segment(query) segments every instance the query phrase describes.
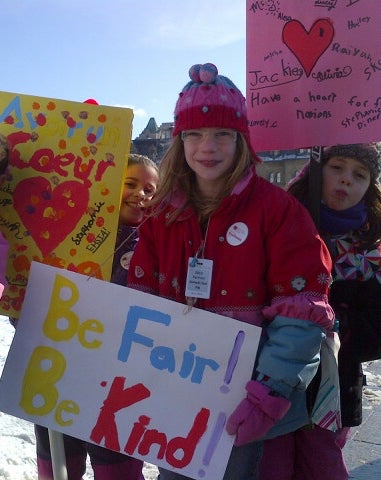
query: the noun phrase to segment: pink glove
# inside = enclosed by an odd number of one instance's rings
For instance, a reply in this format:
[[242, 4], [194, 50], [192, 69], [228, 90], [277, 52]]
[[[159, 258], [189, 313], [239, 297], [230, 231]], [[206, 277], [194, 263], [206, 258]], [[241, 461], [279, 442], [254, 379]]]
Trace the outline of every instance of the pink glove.
[[227, 432], [232, 435], [236, 433], [235, 446], [240, 446], [253, 441], [262, 437], [267, 433], [277, 420], [281, 419], [287, 412], [291, 405], [290, 401], [283, 397], [269, 395], [271, 391], [268, 387], [257, 381], [252, 380], [247, 383], [246, 388], [248, 395], [238, 406], [228, 419], [226, 427]]

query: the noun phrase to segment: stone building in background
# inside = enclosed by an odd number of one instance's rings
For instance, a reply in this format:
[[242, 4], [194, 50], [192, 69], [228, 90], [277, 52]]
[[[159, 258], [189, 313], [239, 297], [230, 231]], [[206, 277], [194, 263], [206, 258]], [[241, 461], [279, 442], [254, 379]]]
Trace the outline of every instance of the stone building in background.
[[296, 149], [294, 150], [277, 150], [266, 152], [258, 152], [258, 154], [263, 161], [260, 165], [257, 166], [257, 170], [258, 174], [270, 181], [272, 183], [276, 184], [281, 187], [284, 188], [290, 180], [296, 176], [305, 164], [309, 161], [310, 155], [310, 149]]
[[158, 128], [155, 118], [151, 117], [142, 133], [136, 138], [132, 140], [131, 153], [136, 153], [147, 156], [156, 163], [160, 162], [171, 141], [173, 128], [173, 122], [162, 123]]
[[[296, 149], [294, 150], [277, 150], [266, 152], [256, 152], [264, 162], [256, 167], [258, 174], [282, 188], [297, 174], [309, 159], [310, 153], [310, 149]], [[173, 128], [173, 122], [166, 122], [158, 126], [154, 117], [151, 117], [142, 133], [139, 136], [132, 140], [131, 153], [137, 153], [147, 156], [159, 164], [171, 141]]]

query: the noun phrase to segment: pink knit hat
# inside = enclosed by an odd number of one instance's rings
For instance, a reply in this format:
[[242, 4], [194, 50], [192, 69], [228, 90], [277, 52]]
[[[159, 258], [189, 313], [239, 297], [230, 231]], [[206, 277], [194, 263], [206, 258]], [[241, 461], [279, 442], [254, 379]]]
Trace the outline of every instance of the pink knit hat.
[[179, 96], [175, 109], [174, 118], [174, 125], [173, 136], [178, 135], [182, 130], [197, 129], [207, 127], [228, 128], [241, 132], [244, 136], [251, 150], [249, 135], [247, 115], [245, 98], [240, 91], [229, 78], [218, 74], [218, 69], [213, 63], [207, 63], [203, 65], [197, 64], [192, 66], [189, 71], [191, 81], [186, 84]]

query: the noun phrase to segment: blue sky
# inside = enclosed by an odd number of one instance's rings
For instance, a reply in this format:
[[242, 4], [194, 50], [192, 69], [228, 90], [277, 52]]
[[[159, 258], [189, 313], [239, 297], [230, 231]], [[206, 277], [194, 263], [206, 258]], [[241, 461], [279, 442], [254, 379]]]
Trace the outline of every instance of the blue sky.
[[129, 107], [134, 109], [133, 139], [142, 132], [150, 117], [154, 117], [159, 125], [163, 122], [172, 121], [174, 106], [179, 92], [189, 79], [188, 74], [189, 67], [193, 64], [211, 62], [216, 64], [220, 73], [229, 77], [244, 93], [245, 89], [245, 0], [66, 0], [1, 0], [1, 34], [3, 42], [0, 90], [9, 92], [78, 101], [91, 97], [104, 105]]

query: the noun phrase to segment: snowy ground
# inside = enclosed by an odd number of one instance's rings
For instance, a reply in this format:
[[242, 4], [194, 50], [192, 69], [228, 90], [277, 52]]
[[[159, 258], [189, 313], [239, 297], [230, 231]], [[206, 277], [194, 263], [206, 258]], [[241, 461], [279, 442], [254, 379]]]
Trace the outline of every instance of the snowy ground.
[[[0, 480], [37, 480], [37, 476], [35, 446], [35, 440], [33, 428], [33, 424], [6, 414], [0, 411]], [[0, 375], [14, 334], [14, 329], [9, 323], [6, 317], [0, 316]], [[149, 464], [145, 464], [143, 471], [146, 480], [155, 480], [157, 475], [157, 470], [155, 466]], [[93, 473], [90, 465], [88, 465], [87, 474], [82, 478], [85, 480], [93, 480]]]
[[371, 407], [377, 405], [381, 405], [381, 375], [375, 375], [367, 368], [367, 364], [363, 364], [364, 374], [365, 372], [367, 386], [363, 390], [363, 394], [371, 403]]

